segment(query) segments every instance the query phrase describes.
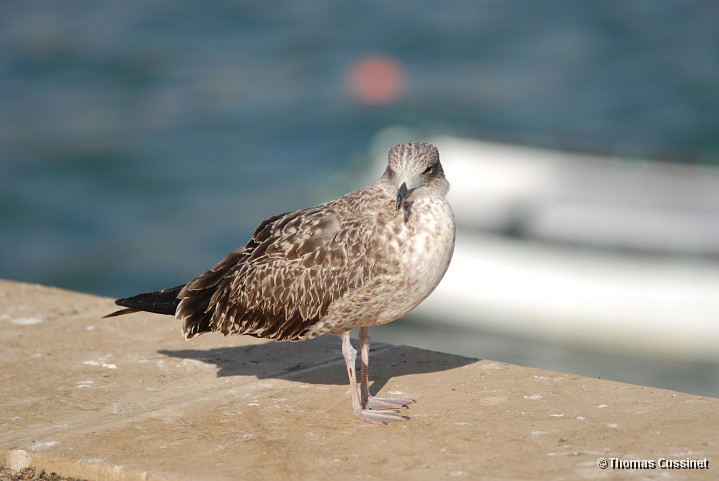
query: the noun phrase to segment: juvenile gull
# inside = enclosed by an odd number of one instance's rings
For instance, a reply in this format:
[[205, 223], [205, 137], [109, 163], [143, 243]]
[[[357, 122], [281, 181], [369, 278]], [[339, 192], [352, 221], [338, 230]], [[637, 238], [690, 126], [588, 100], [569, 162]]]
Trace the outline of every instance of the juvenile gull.
[[[387, 169], [377, 182], [320, 205], [271, 217], [260, 224], [247, 244], [232, 252], [208, 271], [185, 285], [117, 300], [116, 304], [126, 307], [105, 317], [141, 311], [172, 315], [182, 322], [182, 329], [186, 340], [210, 331], [219, 331], [225, 334], [243, 334], [280, 341], [299, 341], [330, 333], [341, 336], [343, 353], [349, 378], [354, 415], [363, 421], [381, 424], [403, 419], [399, 411], [413, 400], [372, 397], [368, 391], [369, 338], [367, 328], [388, 323], [409, 313], [435, 289], [448, 268], [454, 250], [455, 226], [453, 213], [445, 198], [449, 188], [435, 146], [425, 143], [407, 143], [394, 146], [389, 151]], [[361, 372], [359, 386], [355, 374], [356, 352], [350, 341], [350, 330], [358, 326], [361, 358]]]

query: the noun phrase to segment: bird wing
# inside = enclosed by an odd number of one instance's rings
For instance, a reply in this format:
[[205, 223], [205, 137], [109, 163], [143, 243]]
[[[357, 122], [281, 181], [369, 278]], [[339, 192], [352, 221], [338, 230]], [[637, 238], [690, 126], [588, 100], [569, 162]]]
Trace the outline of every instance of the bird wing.
[[178, 296], [180, 300], [176, 316], [183, 321], [183, 329], [187, 339], [204, 332], [219, 330], [226, 335], [236, 333], [280, 340], [300, 340], [304, 332], [327, 314], [330, 304], [348, 292], [365, 284], [378, 273], [379, 267], [365, 254], [375, 240], [372, 229], [366, 228], [377, 224], [346, 213], [336, 203], [319, 206], [276, 216], [262, 222], [246, 245], [230, 254], [210, 270], [185, 286]]

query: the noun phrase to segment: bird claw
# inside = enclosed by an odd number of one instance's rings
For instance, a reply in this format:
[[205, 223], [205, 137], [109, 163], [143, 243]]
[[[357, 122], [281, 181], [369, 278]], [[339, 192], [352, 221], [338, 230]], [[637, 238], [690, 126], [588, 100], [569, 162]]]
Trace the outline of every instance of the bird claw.
[[393, 421], [405, 420], [410, 418], [399, 414], [399, 409], [407, 407], [414, 400], [410, 400], [395, 398], [378, 398], [369, 396], [362, 407], [355, 409], [355, 416], [361, 420], [373, 424], [387, 424]]
[[405, 420], [409, 418], [405, 416], [401, 416], [397, 410], [391, 410], [375, 411], [367, 409], [361, 409], [355, 412], [356, 417], [365, 422], [373, 424], [387, 424], [393, 421]]

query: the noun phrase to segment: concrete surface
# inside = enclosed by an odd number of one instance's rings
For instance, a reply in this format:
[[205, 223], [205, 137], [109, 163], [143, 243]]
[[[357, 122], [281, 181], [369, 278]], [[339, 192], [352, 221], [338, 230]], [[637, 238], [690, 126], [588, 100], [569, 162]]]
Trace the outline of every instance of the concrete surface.
[[[405, 411], [410, 419], [385, 426], [364, 425], [351, 415], [350, 400], [338, 337], [328, 336], [304, 343], [290, 344], [212, 334], [185, 343], [175, 319], [145, 314], [100, 319], [113, 308], [112, 300], [40, 286], [0, 280], [0, 463], [15, 470], [31, 465], [68, 476], [105, 480], [384, 479], [400, 480], [483, 479], [502, 480], [525, 479], [668, 479], [691, 480], [719, 479], [719, 400], [662, 390], [426, 351], [404, 346], [377, 345], [371, 355], [372, 391], [387, 395], [407, 395], [418, 401]], [[612, 458], [622, 465], [635, 461], [693, 460], [709, 469], [612, 469]], [[605, 458], [611, 467], [599, 469], [598, 458]]]

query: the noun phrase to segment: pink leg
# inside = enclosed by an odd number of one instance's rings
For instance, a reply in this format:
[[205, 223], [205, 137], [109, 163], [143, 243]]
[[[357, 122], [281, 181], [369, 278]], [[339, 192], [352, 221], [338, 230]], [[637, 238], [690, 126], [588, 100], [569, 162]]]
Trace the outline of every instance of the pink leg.
[[350, 340], [350, 332], [348, 331], [342, 335], [342, 351], [345, 361], [349, 378], [353, 412], [356, 417], [366, 422], [376, 424], [386, 424], [392, 421], [405, 419], [396, 411], [391, 410], [387, 411], [375, 411], [365, 408], [362, 403], [359, 386], [358, 387], [355, 370], [356, 362], [356, 351], [352, 346]]

